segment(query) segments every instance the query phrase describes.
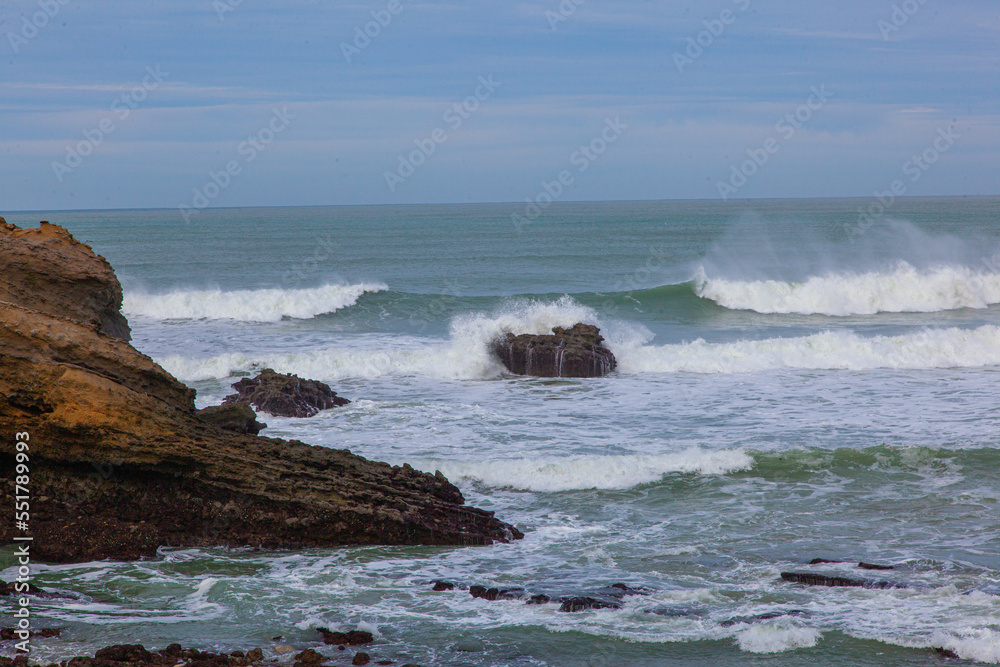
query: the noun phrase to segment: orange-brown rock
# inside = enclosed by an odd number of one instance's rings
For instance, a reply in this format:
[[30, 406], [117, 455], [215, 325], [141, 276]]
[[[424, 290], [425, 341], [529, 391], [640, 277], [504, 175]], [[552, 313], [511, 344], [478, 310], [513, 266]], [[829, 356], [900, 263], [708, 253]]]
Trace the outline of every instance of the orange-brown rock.
[[[295, 548], [358, 544], [480, 545], [522, 536], [516, 529], [494, 518], [492, 513], [465, 506], [461, 492], [442, 476], [370, 461], [345, 451], [231, 432], [198, 417], [193, 392], [128, 343], [128, 324], [120, 314], [121, 286], [107, 262], [56, 224], [23, 229], [0, 222], [0, 462], [5, 470], [14, 470], [15, 433], [29, 432], [32, 557], [60, 562], [152, 555], [158, 546], [211, 546]], [[0, 522], [0, 544], [9, 544], [15, 533], [10, 521]], [[3, 481], [13, 497], [14, 477], [8, 474]]]
[[107, 260], [101, 256], [95, 256], [91, 248], [75, 239], [63, 228], [43, 221], [37, 229], [19, 229], [0, 218], [0, 297], [0, 301], [31, 308], [47, 315], [70, 320], [95, 328], [114, 338], [130, 341], [130, 329], [126, 319], [120, 312], [123, 296], [121, 286]]

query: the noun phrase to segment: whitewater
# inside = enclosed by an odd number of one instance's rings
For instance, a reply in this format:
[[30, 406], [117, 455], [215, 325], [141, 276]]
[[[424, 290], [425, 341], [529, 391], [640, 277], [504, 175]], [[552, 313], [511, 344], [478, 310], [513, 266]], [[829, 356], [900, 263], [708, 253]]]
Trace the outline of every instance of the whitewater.
[[801, 282], [789, 282], [774, 280], [738, 280], [723, 278], [709, 278], [701, 266], [693, 280], [697, 295], [730, 309], [742, 309], [771, 314], [794, 313], [839, 316], [908, 312], [934, 312], [964, 308], [982, 309], [1000, 302], [1000, 273], [961, 266], [938, 265], [921, 271], [903, 261], [891, 269], [882, 271], [831, 273], [811, 277]]
[[306, 289], [265, 289], [224, 291], [220, 289], [208, 290], [180, 290], [157, 294], [151, 294], [138, 290], [126, 290], [122, 312], [127, 316], [137, 316], [160, 320], [191, 319], [226, 319], [247, 322], [274, 322], [284, 318], [307, 319], [326, 313], [332, 313], [355, 304], [361, 295], [386, 289], [386, 285], [374, 284], [328, 285]]

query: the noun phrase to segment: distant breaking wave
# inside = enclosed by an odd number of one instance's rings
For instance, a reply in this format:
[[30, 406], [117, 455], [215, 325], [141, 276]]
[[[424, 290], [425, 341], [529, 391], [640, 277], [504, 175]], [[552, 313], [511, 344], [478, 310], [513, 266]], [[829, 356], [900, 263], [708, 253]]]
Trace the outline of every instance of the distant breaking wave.
[[746, 281], [707, 277], [703, 269], [699, 269], [693, 283], [696, 294], [729, 309], [750, 310], [767, 314], [818, 314], [836, 316], [865, 315], [883, 312], [934, 312], [964, 308], [984, 308], [1000, 302], [1000, 274], [976, 271], [962, 266], [939, 266], [920, 271], [906, 262], [901, 262], [889, 272], [835, 273], [812, 277], [802, 282], [785, 282], [773, 280]]
[[720, 343], [709, 343], [703, 340], [680, 344], [635, 347], [614, 351], [618, 359], [620, 371], [624, 373], [656, 373], [679, 372], [708, 373], [743, 373], [782, 369], [845, 370], [950, 368], [993, 366], [1000, 364], [1000, 327], [987, 325], [974, 329], [946, 328], [896, 336], [863, 337], [851, 332], [829, 331], [802, 337], [777, 338]]
[[182, 319], [226, 319], [250, 322], [274, 322], [285, 318], [308, 319], [354, 305], [362, 294], [387, 289], [383, 284], [356, 284], [352, 285], [326, 285], [316, 288], [283, 290], [273, 289], [223, 291], [219, 290], [186, 290], [160, 294], [151, 294], [129, 291], [125, 294], [123, 310], [127, 316], [141, 316], [159, 320]]

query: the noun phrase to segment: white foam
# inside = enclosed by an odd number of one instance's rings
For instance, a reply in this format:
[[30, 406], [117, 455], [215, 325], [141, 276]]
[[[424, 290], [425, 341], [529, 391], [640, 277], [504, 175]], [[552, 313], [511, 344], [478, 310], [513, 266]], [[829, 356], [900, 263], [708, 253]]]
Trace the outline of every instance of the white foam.
[[1000, 633], [989, 628], [970, 628], [954, 633], [937, 632], [933, 638], [933, 644], [953, 651], [963, 659], [995, 664], [1000, 663]]
[[439, 469], [451, 482], [474, 481], [491, 487], [543, 492], [555, 492], [596, 489], [623, 489], [659, 481], [667, 473], [693, 473], [707, 475], [716, 475], [751, 469], [754, 460], [742, 450], [707, 451], [693, 448], [685, 451], [659, 455], [643, 455], [639, 454], [500, 459], [480, 461], [430, 460], [409, 460], [415, 468], [431, 472]]
[[812, 277], [802, 282], [785, 282], [773, 280], [746, 281], [708, 277], [700, 267], [694, 279], [696, 294], [729, 309], [752, 310], [761, 313], [776, 313], [819, 314], [835, 316], [864, 315], [882, 312], [934, 312], [964, 308], [984, 308], [1000, 302], [1000, 274], [976, 271], [964, 266], [941, 265], [921, 271], [907, 263], [900, 262], [894, 269], [884, 272], [848, 273], [833, 273]]
[[848, 331], [828, 331], [808, 336], [741, 341], [729, 343], [709, 343], [701, 339], [689, 343], [658, 346], [640, 346], [623, 349], [612, 348], [619, 360], [619, 370], [626, 373], [673, 372], [717, 373], [741, 373], [782, 369], [849, 370], [982, 367], [1000, 364], [1000, 327], [988, 325], [973, 329], [931, 329], [916, 333], [897, 336], [863, 337]]
[[227, 319], [252, 322], [269, 322], [278, 321], [285, 317], [307, 319], [354, 305], [362, 294], [387, 289], [386, 285], [361, 283], [352, 285], [329, 285], [305, 289], [270, 289], [226, 291], [216, 290], [186, 290], [160, 294], [151, 294], [135, 291], [126, 291], [122, 310], [127, 317], [140, 316], [159, 320], [182, 319]]
[[821, 632], [813, 628], [803, 627], [786, 623], [769, 623], [767, 624], [755, 624], [736, 633], [736, 640], [741, 650], [754, 653], [776, 653], [801, 648], [808, 648], [816, 645], [821, 637]]

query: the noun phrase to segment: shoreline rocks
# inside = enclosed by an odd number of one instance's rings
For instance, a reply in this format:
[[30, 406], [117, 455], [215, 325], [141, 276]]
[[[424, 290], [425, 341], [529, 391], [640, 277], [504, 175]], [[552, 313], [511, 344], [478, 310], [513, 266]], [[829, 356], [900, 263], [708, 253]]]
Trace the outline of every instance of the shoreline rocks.
[[256, 409], [275, 416], [306, 418], [314, 416], [320, 411], [349, 404], [349, 400], [339, 396], [326, 384], [315, 380], [306, 380], [290, 374], [280, 374], [269, 368], [262, 370], [254, 379], [244, 378], [232, 385], [238, 392], [223, 399], [223, 406], [242, 403], [251, 405]]
[[[350, 452], [229, 431], [198, 416], [192, 391], [127, 342], [127, 322], [120, 316], [121, 286], [107, 262], [56, 224], [26, 230], [0, 221], [0, 267], [13, 267], [0, 278], [0, 465], [14, 469], [15, 433], [30, 433], [32, 561], [77, 562], [106, 559], [131, 560], [154, 555], [159, 547], [239, 547], [289, 549], [351, 545], [482, 545], [524, 537], [517, 529], [496, 519], [493, 513], [465, 506], [461, 492], [441, 475], [370, 461]], [[13, 522], [0, 522], [0, 545], [10, 544], [15, 536]], [[3, 479], [5, 493], [14, 496], [14, 476]]]
[[519, 375], [546, 377], [601, 377], [615, 370], [617, 361], [612, 352], [602, 344], [604, 340], [596, 326], [579, 323], [568, 329], [555, 327], [550, 335], [521, 334], [516, 336], [511, 333], [493, 343], [492, 350], [510, 372]]
[[238, 433], [256, 435], [268, 425], [257, 421], [257, 416], [250, 404], [239, 402], [216, 406], [210, 406], [197, 411], [199, 418], [222, 429]]

